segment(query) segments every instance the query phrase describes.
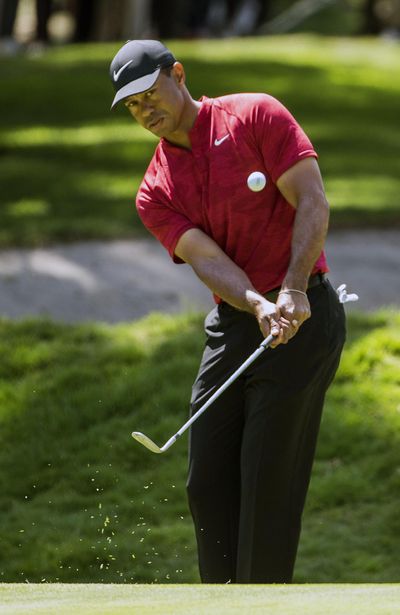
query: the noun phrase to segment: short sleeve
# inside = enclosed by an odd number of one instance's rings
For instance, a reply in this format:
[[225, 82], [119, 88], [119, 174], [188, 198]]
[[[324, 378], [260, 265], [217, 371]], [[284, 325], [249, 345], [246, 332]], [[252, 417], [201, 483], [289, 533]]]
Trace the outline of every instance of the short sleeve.
[[188, 230], [197, 226], [182, 214], [176, 211], [166, 202], [156, 200], [146, 193], [144, 183], [142, 183], [136, 198], [136, 207], [140, 218], [145, 226], [167, 250], [174, 262], [178, 264], [183, 263], [174, 253], [177, 244], [181, 236]]
[[259, 97], [252, 111], [254, 135], [263, 155], [265, 166], [275, 184], [281, 175], [297, 162], [306, 157], [318, 157], [310, 140], [293, 116], [277, 99], [267, 95]]

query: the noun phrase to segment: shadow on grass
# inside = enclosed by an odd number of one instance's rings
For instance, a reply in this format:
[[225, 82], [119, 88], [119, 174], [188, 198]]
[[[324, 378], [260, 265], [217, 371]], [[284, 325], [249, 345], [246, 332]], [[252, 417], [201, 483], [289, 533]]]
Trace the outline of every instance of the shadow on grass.
[[[0, 496], [2, 523], [0, 570], [2, 581], [23, 580], [125, 582], [192, 582], [197, 580], [194, 536], [185, 498], [186, 438], [178, 442], [166, 456], [153, 455], [130, 439], [131, 430], [143, 431], [162, 444], [187, 418], [191, 383], [195, 376], [203, 342], [201, 316], [170, 318], [154, 315], [138, 323], [113, 327], [56, 325], [50, 322], [0, 323], [2, 395], [0, 474], [4, 488]], [[388, 377], [391, 364], [399, 355], [399, 340], [383, 345], [382, 340], [392, 339], [389, 315], [353, 316], [350, 323], [350, 338], [341, 370], [329, 394], [307, 513], [307, 530], [304, 535], [297, 574], [310, 582], [335, 581], [334, 574], [343, 561], [343, 553], [354, 554], [353, 566], [342, 569], [340, 579], [349, 582], [359, 580], [357, 562], [361, 554], [376, 554], [384, 541], [399, 544], [391, 511], [399, 464], [398, 417], [390, 409], [395, 388]], [[366, 581], [395, 580], [396, 550], [386, 551], [378, 567], [360, 576]], [[386, 530], [368, 517], [372, 508], [388, 521]], [[354, 529], [358, 522], [365, 526], [364, 541]], [[376, 355], [384, 346], [386, 355]], [[324, 564], [328, 552], [330, 564]], [[322, 529], [318, 520], [325, 519]]]
[[[377, 88], [372, 75], [370, 84], [352, 84], [351, 79], [354, 69], [348, 69], [348, 76], [339, 83], [332, 79], [334, 67], [276, 61], [266, 57], [264, 61], [257, 58], [251, 60], [213, 61], [211, 67], [208, 63], [192, 59], [184, 60], [189, 88], [195, 99], [201, 95], [216, 96], [237, 92], [267, 92], [281, 99], [289, 108], [293, 106], [302, 123], [315, 121], [319, 115], [326, 124], [339, 125], [356, 120], [356, 124], [360, 125], [365, 122], [364, 128], [371, 128], [377, 120], [382, 127], [397, 120], [397, 92]], [[119, 111], [108, 113], [113, 95], [113, 89], [108, 76], [108, 65], [103, 62], [80, 63], [73, 66], [60, 64], [53, 66], [48, 64], [44, 66], [22, 58], [0, 61], [0, 69], [5, 86], [1, 103], [8, 112], [0, 121], [0, 127], [7, 129], [32, 125], [61, 126], [108, 121], [118, 121]], [[30, 80], [25, 79], [28, 72]]]
[[[3, 83], [0, 124], [5, 140], [0, 146], [1, 166], [0, 176], [2, 197], [0, 242], [3, 246], [17, 244], [35, 244], [74, 239], [126, 236], [146, 233], [130, 207], [143, 174], [154, 150], [154, 143], [139, 139], [128, 131], [132, 125], [124, 110], [108, 113], [113, 90], [108, 81], [108, 62], [100, 60], [50, 63], [45, 58], [34, 61], [22, 57], [0, 62]], [[248, 60], [201, 62], [191, 57], [185, 61], [189, 87], [195, 97], [205, 94], [212, 96], [241, 91], [265, 91], [279, 98], [294, 114], [309, 134], [320, 155], [320, 163], [329, 191], [329, 199], [332, 203], [332, 225], [377, 224], [398, 224], [398, 138], [394, 129], [397, 124], [398, 94], [395, 90], [376, 87], [372, 74], [370, 82], [352, 84], [351, 76], [356, 74], [354, 67], [342, 71], [338, 81], [334, 65], [293, 64], [269, 58]], [[98, 124], [99, 142], [87, 145], [58, 141], [57, 130], [68, 128], [74, 130]], [[46, 143], [25, 145], [20, 133], [25, 129], [42, 126], [55, 130]], [[121, 130], [126, 126], [126, 140], [113, 140], [112, 131], [108, 138], [102, 130], [106, 126]], [[13, 131], [20, 131], [18, 144], [12, 142]], [[28, 213], [23, 214], [26, 201]]]

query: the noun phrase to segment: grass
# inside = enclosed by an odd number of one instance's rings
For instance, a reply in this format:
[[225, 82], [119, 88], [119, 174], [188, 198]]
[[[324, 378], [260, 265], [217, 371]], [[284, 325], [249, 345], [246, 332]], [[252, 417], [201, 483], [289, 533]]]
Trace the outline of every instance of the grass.
[[0, 599], [3, 605], [3, 612], [9, 615], [24, 615], [28, 612], [38, 612], [42, 615], [68, 615], [75, 610], [81, 615], [119, 615], [128, 613], [134, 615], [247, 615], [271, 613], [275, 615], [345, 615], [394, 615], [400, 612], [400, 586], [385, 584], [376, 585], [262, 586], [205, 586], [176, 585], [172, 587], [160, 586], [80, 585], [20, 585], [0, 585]]
[[[202, 344], [202, 317], [194, 315], [168, 317], [155, 314], [135, 324], [70, 326], [35, 320], [17, 323], [0, 320], [0, 477], [1, 489], [0, 582], [159, 583], [198, 583], [195, 542], [185, 494], [187, 443], [184, 437], [163, 457], [152, 455], [132, 440], [129, 433], [136, 428], [149, 434], [157, 442], [164, 442], [186, 419], [190, 385], [195, 375]], [[327, 400], [295, 574], [296, 583], [372, 583], [399, 582], [400, 525], [397, 496], [400, 486], [400, 369], [400, 314], [384, 312], [373, 315], [352, 315], [349, 325], [349, 339], [339, 372]]]
[[[118, 43], [53, 48], [40, 57], [0, 58], [2, 93], [0, 105], [0, 247], [16, 245], [40, 245], [56, 241], [126, 237], [146, 234], [133, 208], [135, 193], [157, 141], [131, 121], [124, 110], [109, 113], [112, 90], [107, 74], [109, 61], [118, 48]], [[398, 157], [399, 153], [398, 104], [400, 83], [393, 77], [400, 69], [399, 46], [377, 40], [294, 35], [240, 40], [172, 42], [171, 46], [187, 68], [189, 88], [195, 97], [205, 94], [212, 96], [239, 91], [266, 91], [282, 100], [305, 128], [318, 150], [328, 196], [332, 207], [332, 226], [355, 226], [398, 225], [400, 221]]]

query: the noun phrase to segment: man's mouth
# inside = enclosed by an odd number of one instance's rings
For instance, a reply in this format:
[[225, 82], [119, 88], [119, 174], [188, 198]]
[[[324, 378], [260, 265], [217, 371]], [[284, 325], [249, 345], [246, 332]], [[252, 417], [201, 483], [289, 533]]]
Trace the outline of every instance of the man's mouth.
[[163, 117], [160, 117], [150, 122], [148, 126], [149, 129], [152, 130], [159, 128], [163, 120]]

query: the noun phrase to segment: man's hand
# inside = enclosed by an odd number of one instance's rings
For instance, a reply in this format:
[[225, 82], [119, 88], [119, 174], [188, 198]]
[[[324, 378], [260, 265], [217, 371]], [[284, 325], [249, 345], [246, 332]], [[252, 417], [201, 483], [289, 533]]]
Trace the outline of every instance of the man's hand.
[[257, 302], [254, 311], [257, 320], [262, 333], [266, 338], [271, 332], [275, 337], [274, 341], [269, 345], [274, 348], [280, 344], [285, 344], [294, 336], [297, 331], [297, 326], [295, 322], [289, 320], [282, 312], [278, 304], [275, 304], [263, 298]]
[[297, 292], [291, 292], [287, 290], [279, 294], [276, 306], [280, 313], [280, 318], [279, 322], [284, 321], [290, 325], [285, 328], [286, 334], [283, 343], [285, 343], [295, 335], [302, 324], [306, 320], [311, 316], [310, 304], [307, 295]]

